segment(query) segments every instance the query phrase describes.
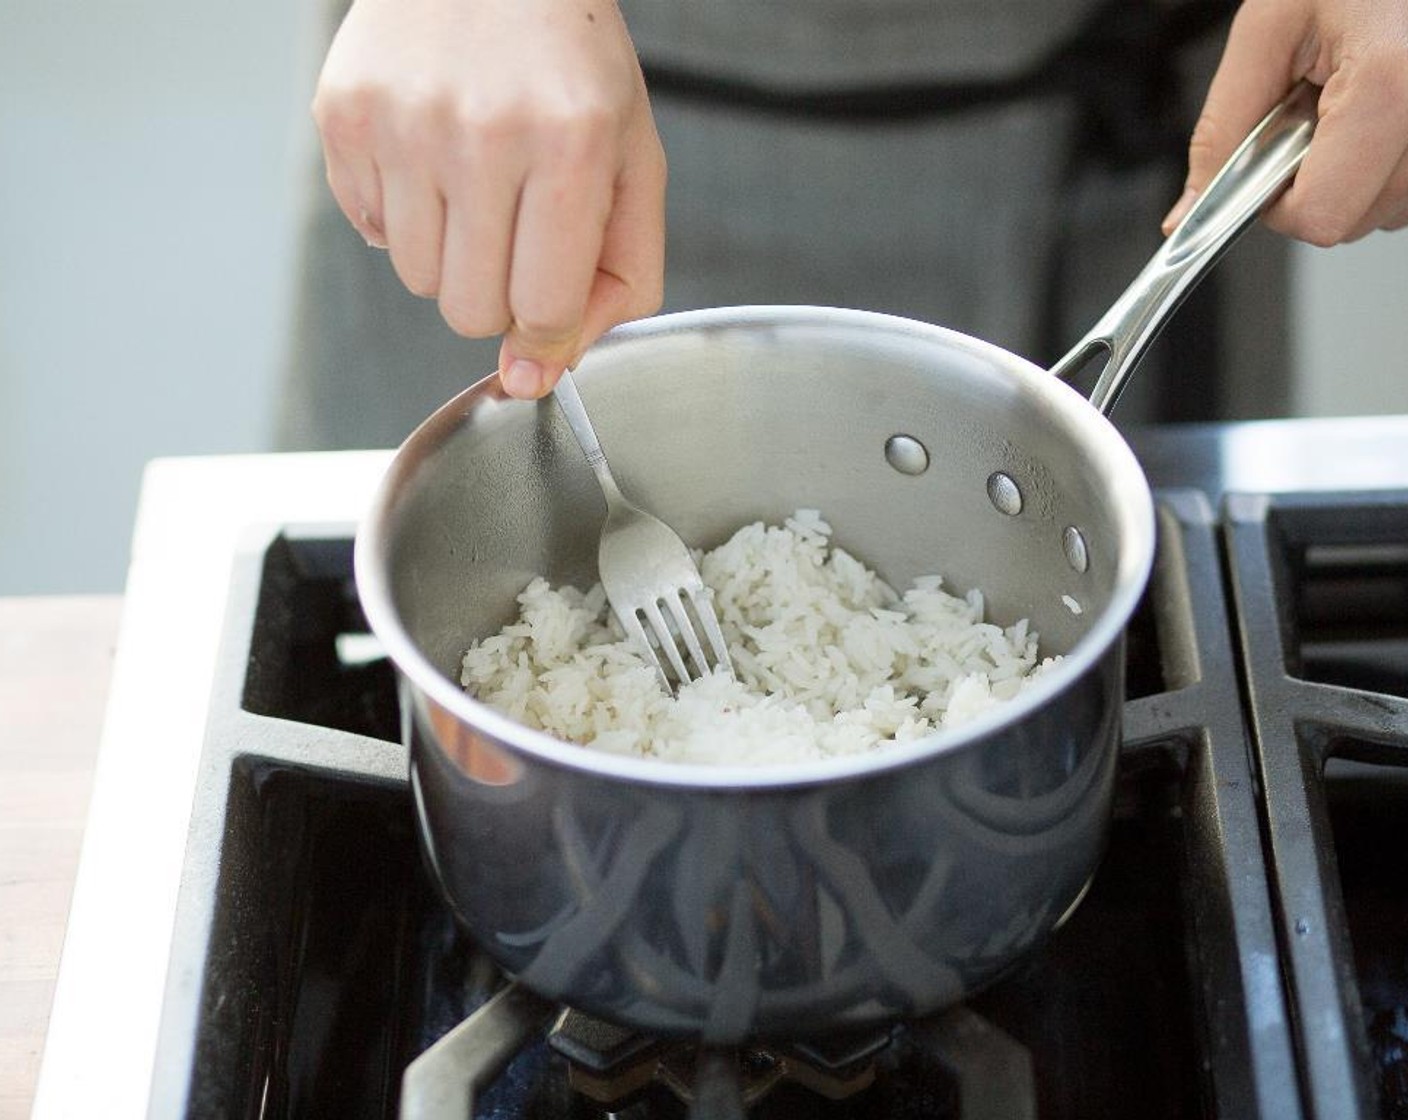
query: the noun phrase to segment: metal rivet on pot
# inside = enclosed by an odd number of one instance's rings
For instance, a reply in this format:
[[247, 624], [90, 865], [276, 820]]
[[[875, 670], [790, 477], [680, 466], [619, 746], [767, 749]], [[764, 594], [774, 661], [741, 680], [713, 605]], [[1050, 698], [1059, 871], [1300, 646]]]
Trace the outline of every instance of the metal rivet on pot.
[[1023, 507], [1023, 496], [1016, 482], [1004, 472], [998, 471], [990, 475], [987, 481], [987, 493], [993, 505], [999, 512], [1011, 516], [1019, 514]]
[[1062, 542], [1065, 555], [1071, 567], [1078, 573], [1083, 573], [1087, 570], [1089, 562], [1088, 549], [1083, 535], [1079, 529], [1074, 526], [1067, 526], [1063, 532]]
[[929, 465], [929, 457], [926, 447], [918, 440], [905, 434], [898, 434], [890, 437], [886, 442], [884, 451], [887, 461], [893, 468], [902, 473], [916, 476], [923, 473]]

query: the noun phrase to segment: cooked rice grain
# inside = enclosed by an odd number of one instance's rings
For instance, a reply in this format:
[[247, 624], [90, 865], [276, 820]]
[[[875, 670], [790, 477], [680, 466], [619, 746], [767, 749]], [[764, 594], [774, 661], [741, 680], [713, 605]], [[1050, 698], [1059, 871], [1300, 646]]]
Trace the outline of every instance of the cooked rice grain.
[[984, 620], [984, 598], [976, 589], [961, 597], [944, 592], [940, 576], [922, 577], [901, 597], [846, 551], [831, 544], [831, 528], [815, 510], [800, 510], [782, 526], [748, 525], [700, 560], [739, 679], [715, 674], [685, 685], [673, 699], [661, 689], [654, 671], [625, 641], [599, 584], [586, 593], [535, 578], [519, 596], [520, 617], [496, 635], [473, 644], [463, 657], [461, 682], [471, 695], [531, 727], [595, 749], [693, 763], [759, 765], [852, 754], [954, 727], [1015, 696], [1056, 659], [1038, 663], [1038, 636], [1024, 619], [1005, 629]]

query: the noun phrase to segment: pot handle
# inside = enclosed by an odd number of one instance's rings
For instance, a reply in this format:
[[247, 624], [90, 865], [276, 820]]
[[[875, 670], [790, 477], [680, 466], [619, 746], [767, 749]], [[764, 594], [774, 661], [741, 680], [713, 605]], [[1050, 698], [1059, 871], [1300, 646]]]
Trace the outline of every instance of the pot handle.
[[1132, 283], [1079, 343], [1052, 367], [1051, 372], [1064, 381], [1080, 371], [1100, 349], [1107, 351], [1107, 361], [1088, 398], [1102, 414], [1109, 415], [1132, 371], [1178, 306], [1201, 278], [1293, 178], [1309, 146], [1317, 120], [1318, 87], [1301, 81], [1241, 144]]

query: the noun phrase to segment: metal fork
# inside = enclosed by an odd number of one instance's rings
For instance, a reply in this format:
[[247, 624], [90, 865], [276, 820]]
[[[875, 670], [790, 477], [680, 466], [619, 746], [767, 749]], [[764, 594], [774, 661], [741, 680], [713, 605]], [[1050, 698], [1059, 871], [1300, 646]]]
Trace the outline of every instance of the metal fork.
[[[600, 536], [598, 554], [599, 575], [610, 605], [624, 630], [654, 666], [668, 692], [673, 690], [661, 652], [679, 685], [704, 675], [715, 665], [735, 674], [708, 591], [684, 541], [667, 524], [628, 501], [617, 485], [570, 371], [564, 373], [554, 389], [555, 398], [599, 483], [606, 502], [607, 514]], [[712, 667], [686, 606], [686, 599], [713, 656]], [[696, 671], [690, 676], [690, 661]]]

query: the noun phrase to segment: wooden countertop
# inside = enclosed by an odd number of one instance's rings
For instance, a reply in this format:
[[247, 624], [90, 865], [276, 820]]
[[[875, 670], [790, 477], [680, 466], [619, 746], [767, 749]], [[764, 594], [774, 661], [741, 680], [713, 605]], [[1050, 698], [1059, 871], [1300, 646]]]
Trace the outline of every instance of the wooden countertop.
[[0, 1120], [21, 1120], [29, 1116], [76, 871], [117, 636], [122, 599], [117, 596], [0, 598]]

